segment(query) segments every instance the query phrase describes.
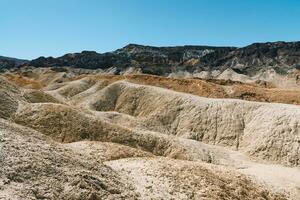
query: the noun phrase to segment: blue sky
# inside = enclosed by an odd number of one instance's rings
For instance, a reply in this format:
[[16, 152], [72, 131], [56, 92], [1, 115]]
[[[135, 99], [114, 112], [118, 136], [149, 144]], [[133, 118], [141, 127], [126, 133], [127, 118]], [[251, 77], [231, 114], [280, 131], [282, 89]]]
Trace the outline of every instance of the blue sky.
[[300, 40], [300, 1], [296, 0], [0, 0], [0, 55], [31, 59], [42, 55], [47, 56], [58, 56], [71, 52], [79, 52], [83, 50], [94, 50], [98, 52], [112, 51], [129, 43], [135, 43], [149, 45], [164, 46], [183, 45], [187, 44], [200, 45], [233, 46], [244, 46], [254, 42], [279, 41], [293, 41]]

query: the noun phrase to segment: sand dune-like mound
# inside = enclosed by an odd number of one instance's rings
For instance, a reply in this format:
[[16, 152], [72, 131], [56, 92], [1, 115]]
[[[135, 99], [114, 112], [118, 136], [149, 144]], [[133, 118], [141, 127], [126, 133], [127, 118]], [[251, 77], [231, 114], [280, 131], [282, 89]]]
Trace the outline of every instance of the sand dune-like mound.
[[250, 79], [252, 78], [246, 75], [236, 73], [235, 71], [229, 68], [227, 69], [215, 78], [218, 78], [216, 79], [230, 80], [244, 82], [253, 82], [253, 79]]
[[12, 124], [6, 121], [0, 120], [1, 151], [0, 174], [0, 198], [3, 199], [93, 199], [136, 199], [138, 194], [131, 190], [132, 186], [128, 183], [124, 183], [117, 172], [99, 162], [91, 160], [87, 157], [76, 153], [44, 137], [40, 134], [30, 129]]
[[66, 105], [45, 103], [41, 104], [36, 104], [32, 105], [28, 104], [22, 107], [13, 119], [17, 123], [28, 126], [41, 132], [51, 137], [55, 140], [61, 142], [73, 142], [85, 140], [108, 142], [112, 142], [129, 146], [152, 153], [155, 155], [190, 160], [201, 160], [209, 162], [218, 162], [219, 158], [215, 158], [212, 151], [205, 149], [203, 145], [199, 144], [193, 147], [193, 141], [183, 139], [172, 136], [172, 137], [156, 132], [119, 125], [118, 123], [112, 123], [101, 117], [93, 115], [93, 113], [88, 111], [78, 111]]
[[70, 82], [66, 85], [56, 90], [58, 93], [66, 98], [69, 98], [86, 90], [91, 87], [94, 83], [94, 82], [88, 79], [80, 79], [82, 80], [78, 80]]
[[[79, 111], [71, 107], [57, 104], [44, 104], [26, 105], [16, 114], [15, 122], [28, 125], [54, 137], [58, 141], [66, 142], [79, 141], [86, 138], [95, 140], [116, 142], [132, 146], [138, 145], [147, 151], [154, 152], [158, 155], [164, 155], [169, 146], [172, 146], [167, 136], [171, 135], [183, 138], [197, 140], [209, 144], [226, 146], [246, 152], [256, 157], [289, 165], [299, 165], [299, 144], [297, 140], [299, 136], [299, 127], [300, 111], [298, 107], [280, 104], [267, 104], [233, 100], [208, 99], [154, 87], [143, 86], [122, 81], [114, 83], [91, 95], [83, 98], [79, 106], [84, 109]], [[108, 120], [91, 110], [102, 112], [114, 111], [122, 115], [110, 115]], [[165, 141], [160, 144], [156, 141]]]
[[77, 80], [73, 81], [60, 83], [49, 86], [45, 91], [50, 95], [54, 97], [60, 101], [65, 102], [77, 94], [78, 94], [85, 91], [95, 84], [94, 83], [92, 80], [86, 79], [80, 79], [82, 80]]
[[[1, 140], [1, 156], [0, 169], [1, 173], [0, 182], [1, 186], [0, 197], [6, 199], [118, 199], [158, 199], [164, 197], [164, 199], [198, 199], [202, 197], [209, 199], [229, 198], [236, 199], [245, 197], [245, 199], [261, 198], [276, 199], [286, 199], [283, 195], [271, 193], [267, 190], [262, 189], [244, 176], [236, 175], [231, 171], [224, 173], [219, 172], [205, 165], [181, 162], [177, 162], [170, 160], [157, 159], [149, 160], [140, 159], [140, 160], [109, 161], [105, 164], [93, 159], [93, 155], [85, 153], [82, 154], [67, 147], [51, 141], [37, 132], [30, 129], [12, 124], [6, 121], [0, 120], [1, 138], [6, 138]], [[194, 176], [189, 176], [192, 172]]]
[[228, 70], [224, 72], [225, 74], [232, 73], [238, 75], [238, 81], [232, 81], [230, 77], [222, 77], [227, 80], [219, 79], [203, 79], [193, 78], [189, 79], [171, 78], [162, 77], [150, 75], [137, 74], [123, 75], [102, 75], [82, 73], [69, 69], [63, 69], [65, 72], [57, 72], [47, 68], [43, 69], [37, 68], [38, 69], [26, 70], [19, 72], [5, 74], [5, 77], [15, 84], [22, 87], [31, 88], [31, 81], [35, 82], [39, 85], [50, 94], [63, 101], [67, 100], [75, 94], [86, 89], [94, 83], [96, 84], [100, 81], [111, 83], [121, 80], [126, 80], [134, 83], [155, 86], [205, 97], [220, 98], [230, 98], [247, 100], [251, 101], [272, 102], [294, 104], [300, 105], [300, 92], [297, 86], [289, 87], [280, 86], [280, 88], [269, 88], [271, 87], [285, 84], [289, 85], [290, 79], [294, 82], [299, 75], [295, 73], [294, 77], [288, 79], [284, 78], [280, 79], [275, 78], [273, 81], [269, 82], [271, 79], [260, 76], [248, 82], [242, 74], [238, 74], [232, 70], [228, 72]]
[[[231, 171], [224, 170], [222, 171], [210, 165], [203, 165], [198, 163], [177, 161], [166, 159], [125, 159], [123, 160], [108, 162], [106, 163], [113, 169], [122, 172], [125, 177], [126, 178], [137, 185], [137, 190], [141, 195], [141, 199], [201, 199], [280, 199], [284, 199], [284, 197], [279, 195], [275, 195], [256, 187], [253, 183], [242, 176], [236, 174]], [[192, 173], [192, 176], [187, 175]]]
[[22, 99], [21, 91], [14, 85], [10, 83], [1, 77], [0, 78], [0, 118], [4, 118], [6, 119], [13, 115], [16, 111], [18, 109], [19, 103], [20, 101], [24, 101], [23, 97]]
[[75, 104], [79, 102], [79, 103], [83, 101], [84, 98], [89, 96], [95, 93], [96, 93], [101, 90], [112, 82], [108, 81], [109, 80], [98, 80], [95, 84], [88, 89], [84, 91], [73, 96], [72, 97], [70, 100], [71, 104]]
[[89, 141], [78, 141], [80, 142], [67, 143], [63, 146], [70, 149], [76, 152], [76, 153], [85, 155], [93, 158], [93, 160], [97, 160], [102, 162], [105, 161], [117, 160], [125, 158], [138, 157], [154, 157], [154, 155], [148, 152], [144, 151], [124, 145], [119, 145], [121, 144], [107, 142]]
[[[115, 81], [125, 80], [133, 83], [160, 87], [180, 92], [188, 93], [196, 95], [205, 97], [218, 98], [229, 98], [263, 102], [275, 102], [280, 103], [295, 104], [300, 105], [300, 91], [296, 89], [272, 88], [272, 84], [264, 81], [260, 81], [256, 83], [243, 83], [238, 81], [224, 80], [211, 79], [207, 80], [195, 79], [179, 79], [160, 77], [156, 76], [142, 75], [111, 76], [97, 76], [94, 75], [86, 77], [95, 81], [104, 81], [110, 83], [117, 82]], [[87, 78], [84, 76], [79, 76], [78, 79]]]
[[54, 103], [60, 103], [60, 101], [59, 101], [51, 95], [40, 90], [27, 89], [23, 91], [23, 96], [27, 102], [32, 103], [45, 103], [49, 102]]
[[29, 89], [40, 89], [45, 86], [44, 85], [42, 82], [41, 82], [32, 78], [26, 77], [19, 74], [14, 74], [10, 73], [5, 75], [6, 79], [11, 82], [18, 86]]
[[162, 133], [175, 135], [186, 138], [190, 138], [212, 144], [216, 144], [234, 147], [238, 149], [244, 150], [252, 154], [269, 160], [278, 161], [286, 164], [299, 165], [299, 143], [296, 141], [300, 134], [299, 127], [300, 110], [298, 106], [292, 106], [280, 104], [266, 104], [235, 100], [227, 100], [209, 99], [197, 97], [158, 88], [146, 86], [142, 86], [126, 82], [117, 82], [86, 98], [82, 103], [81, 106], [99, 111], [115, 111], [137, 117], [144, 125], [148, 129]]

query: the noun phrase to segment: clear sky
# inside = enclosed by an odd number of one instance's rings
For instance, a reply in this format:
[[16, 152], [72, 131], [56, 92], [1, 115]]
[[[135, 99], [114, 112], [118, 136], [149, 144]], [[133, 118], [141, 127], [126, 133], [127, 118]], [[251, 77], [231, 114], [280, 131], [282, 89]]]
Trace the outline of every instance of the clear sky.
[[58, 56], [71, 52], [80, 52], [84, 50], [94, 50], [98, 52], [111, 51], [124, 46], [129, 43], [160, 46], [171, 45], [183, 45], [187, 44], [200, 45], [233, 46], [244, 46], [254, 42], [279, 41], [293, 41], [300, 40], [300, 0], [0, 0], [0, 55], [31, 59], [40, 56]]

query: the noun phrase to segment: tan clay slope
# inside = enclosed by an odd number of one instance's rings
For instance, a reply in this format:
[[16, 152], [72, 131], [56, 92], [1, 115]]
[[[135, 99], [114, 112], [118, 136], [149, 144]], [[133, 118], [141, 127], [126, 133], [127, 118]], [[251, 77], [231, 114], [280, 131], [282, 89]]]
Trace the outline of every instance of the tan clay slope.
[[[67, 85], [66, 82], [74, 80], [83, 79], [85, 80], [87, 86], [93, 82], [98, 82], [99, 80], [106, 81], [110, 83], [121, 80], [126, 80], [134, 83], [150, 85], [171, 89], [176, 91], [183, 92], [206, 97], [219, 98], [227, 98], [242, 99], [251, 101], [272, 102], [292, 104], [300, 105], [300, 90], [294, 89], [274, 88], [270, 88], [271, 84], [262, 81], [257, 84], [251, 83], [251, 84], [227, 80], [212, 80], [190, 79], [180, 79], [146, 75], [122, 75], [118, 76], [114, 75], [97, 75], [87, 74], [77, 75], [73, 71], [61, 72], [55, 72], [49, 69], [36, 69], [34, 70], [27, 70], [19, 72], [9, 73], [3, 74], [7, 79], [19, 86], [27, 88], [53, 90]], [[63, 89], [60, 93], [64, 93], [69, 87]], [[73, 92], [69, 94], [65, 94], [65, 96], [70, 96]]]
[[139, 84], [143, 84], [161, 87], [174, 90], [175, 91], [183, 92], [205, 97], [220, 98], [230, 98], [247, 100], [252, 101], [268, 102], [272, 102], [292, 104], [296, 104], [300, 105], [300, 90], [296, 90], [282, 89], [261, 87], [261, 86], [254, 84], [248, 84], [239, 82], [225, 81], [218, 83], [205, 80], [193, 79], [176, 79], [145, 75], [127, 75], [125, 76], [107, 77], [103, 76], [99, 76], [100, 80], [104, 79], [105, 80], [127, 80], [131, 82]]
[[[107, 84], [121, 80], [125, 80], [139, 84], [143, 84], [161, 87], [174, 90], [175, 91], [183, 92], [205, 97], [220, 98], [230, 98], [248, 100], [252, 101], [271, 102], [294, 104], [300, 105], [300, 90], [292, 89], [270, 88], [268, 82], [263, 82], [260, 84], [249, 84], [235, 81], [190, 79], [178, 79], [147, 75], [122, 75], [118, 76], [112, 75], [90, 75], [86, 74], [82, 75], [77, 75], [70, 72], [56, 72], [49, 70], [43, 70], [39, 69], [39, 70], [27, 72], [28, 71], [4, 74], [6, 78], [17, 85], [22, 87], [35, 89], [44, 87], [44, 90], [51, 90], [60, 88], [67, 85], [65, 82], [82, 79], [89, 84], [100, 81], [107, 81]], [[67, 91], [68, 87], [60, 90], [61, 95], [62, 94]], [[69, 91], [70, 94], [63, 94], [66, 96], [70, 96], [73, 92]], [[74, 85], [73, 88], [77, 88]]]
[[[256, 156], [269, 160], [279, 161], [286, 164], [299, 165], [299, 146], [298, 139], [300, 136], [300, 107], [291, 105], [258, 103], [237, 100], [217, 99], [209, 99], [171, 91], [155, 87], [138, 85], [122, 81], [110, 85], [103, 89], [81, 100], [77, 105], [89, 109], [100, 111], [115, 111], [133, 116], [140, 121], [141, 126], [148, 130], [189, 138], [213, 144], [217, 144], [229, 146], [244, 150]], [[133, 127], [138, 126], [138, 124], [134, 124]]]
[[117, 123], [113, 123], [103, 116], [96, 116], [87, 111], [73, 109], [66, 105], [52, 104], [29, 104], [20, 109], [20, 110], [14, 119], [17, 123], [29, 126], [51, 137], [55, 140], [61, 142], [73, 142], [85, 140], [101, 141], [106, 142], [113, 142], [150, 152], [156, 155], [189, 160], [202, 160], [207, 162], [220, 163], [220, 157], [214, 155], [213, 151], [206, 149], [204, 145], [198, 144], [193, 148], [192, 146], [195, 142], [176, 137], [145, 130], [138, 130], [131, 127], [122, 126]]
[[[260, 103], [226, 99], [210, 99], [172, 91], [156, 87], [139, 85], [123, 81], [119, 81], [91, 93], [84, 91], [85, 95], [76, 94], [68, 103], [78, 108], [55, 104], [30, 104], [20, 107], [15, 117], [15, 122], [30, 126], [55, 137], [59, 141], [69, 142], [81, 140], [86, 138], [94, 140], [120, 142], [134, 147], [138, 146], [157, 155], [165, 155], [173, 144], [166, 135], [172, 135], [218, 145], [228, 146], [245, 152], [256, 157], [288, 165], [299, 165], [299, 145], [298, 140], [300, 132], [300, 107], [292, 105]], [[84, 110], [78, 110], [79, 106]]]
[[[71, 100], [69, 104], [77, 105], [84, 108], [99, 111], [115, 111], [136, 117], [132, 119], [119, 114], [109, 115], [104, 116], [109, 119], [112, 124], [121, 124], [125, 122], [124, 127], [131, 129], [139, 128], [148, 131], [174, 135], [197, 140], [212, 144], [226, 145], [237, 148], [264, 159], [283, 163], [289, 165], [299, 165], [299, 145], [298, 141], [299, 133], [299, 107], [276, 104], [263, 104], [246, 102], [234, 100], [224, 100], [208, 99], [176, 93], [169, 90], [165, 90], [158, 88], [137, 85], [124, 82], [118, 82], [104, 87], [103, 80], [88, 89], [85, 86], [76, 93], [72, 92], [73, 82], [66, 83], [65, 87], [76, 95], [70, 96]], [[22, 115], [35, 116], [29, 112], [37, 106], [28, 105], [25, 110], [17, 114], [19, 120], [26, 122], [27, 118]], [[37, 107], [36, 112], [44, 112], [45, 117], [50, 113], [56, 110], [56, 107], [45, 110]], [[53, 125], [46, 120], [44, 123], [46, 127]], [[80, 84], [85, 81], [81, 81], [74, 87], [79, 89]], [[61, 136], [60, 140], [64, 141], [65, 136]], [[84, 120], [88, 123], [93, 120], [89, 119]], [[68, 141], [77, 141], [78, 139], [73, 140], [69, 138]], [[72, 123], [70, 123], [67, 127], [72, 127]], [[38, 116], [34, 120], [40, 120]], [[62, 91], [62, 89], [58, 89], [55, 91]], [[66, 122], [71, 121], [67, 118]], [[77, 115], [69, 115], [72, 117]]]
[[8, 82], [4, 79], [1, 76], [0, 78], [0, 118], [8, 119], [6, 118], [8, 118], [15, 113], [18, 108], [19, 102], [24, 101], [26, 100], [22, 97], [21, 91], [18, 87]]
[[204, 165], [200, 163], [185, 161], [180, 161], [161, 158], [159, 159], [127, 159], [109, 162], [105, 163], [116, 171], [122, 172], [123, 177], [137, 185], [137, 190], [141, 195], [141, 199], [149, 200], [154, 199], [184, 199], [188, 200], [209, 199], [260, 199], [260, 198], [265, 199], [271, 198], [280, 199], [285, 197], [278, 196], [280, 195], [268, 197], [270, 195], [261, 190], [259, 195], [255, 194], [258, 191], [248, 190], [254, 186], [254, 184], [238, 174], [221, 167], [219, 168], [212, 165]]
[[[122, 170], [118, 163], [108, 163], [108, 166], [96, 160], [89, 154], [82, 154], [60, 144], [50, 141], [39, 133], [24, 127], [16, 125], [0, 119], [0, 137], [6, 139], [1, 142], [0, 182], [1, 186], [0, 194], [0, 198], [7, 199], [104, 199], [158, 199], [164, 197], [164, 199], [197, 199], [201, 198], [210, 199], [259, 199], [263, 198], [272, 199], [286, 199], [284, 196], [275, 194], [257, 185], [244, 176], [235, 173], [227, 169], [223, 172], [199, 163], [189, 163], [154, 158], [148, 161], [147, 159], [137, 159], [136, 170], [126, 165], [126, 171]], [[155, 181], [145, 183], [132, 181], [127, 177], [144, 180], [144, 177], [150, 177], [156, 175], [162, 178], [155, 177]], [[151, 187], [156, 189], [145, 196], [145, 191], [149, 190]], [[133, 175], [127, 176], [128, 171], [131, 171]], [[192, 172], [195, 176], [189, 176]], [[154, 168], [149, 166], [157, 166]], [[158, 187], [160, 183], [161, 188]]]
[[8, 119], [9, 118], [16, 112], [20, 104], [23, 104], [27, 102], [31, 103], [50, 102], [55, 103], [59, 103], [59, 101], [52, 96], [44, 92], [39, 90], [29, 89], [20, 88], [4, 79], [4, 78], [0, 77], [0, 118]]
[[99, 162], [90, 159], [63, 146], [50, 140], [41, 134], [25, 127], [19, 126], [10, 122], [0, 119], [0, 150], [1, 159], [0, 166], [0, 184], [1, 188], [0, 193], [0, 199], [12, 199], [16, 200], [21, 199], [112, 199], [136, 199], [139, 195], [130, 188], [135, 187], [127, 182], [122, 182], [119, 174], [115, 171]]
[[[71, 199], [93, 198], [116, 199], [180, 199], [283, 199], [287, 198], [296, 199], [299, 195], [297, 177], [299, 177], [299, 169], [281, 166], [273, 168], [269, 161], [290, 165], [299, 166], [299, 143], [297, 143], [299, 136], [299, 106], [257, 103], [238, 100], [220, 99], [211, 99], [172, 91], [157, 87], [136, 84], [125, 81], [110, 82], [106, 80], [94, 81], [86, 88], [87, 78], [73, 82], [62, 82], [58, 88], [46, 92], [45, 98], [38, 95], [23, 99], [23, 89], [18, 89], [17, 96], [11, 96], [18, 103], [15, 112], [9, 118], [20, 124], [33, 128], [39, 132], [4, 121], [0, 123], [0, 138], [1, 158], [6, 158], [2, 163], [4, 178], [3, 183], [5, 189], [0, 191], [0, 195], [19, 200], [19, 195], [27, 194], [26, 198], [43, 197], [53, 197], [69, 199], [65, 195], [69, 195]], [[267, 174], [272, 168], [294, 176], [281, 177], [279, 173]], [[50, 102], [47, 95], [54, 95], [64, 102]], [[5, 172], [10, 170], [23, 178], [16, 180]], [[265, 165], [251, 160], [246, 154], [265, 162]], [[4, 92], [10, 92], [12, 85], [3, 89]], [[101, 162], [106, 160], [106, 165], [111, 167], [105, 172], [106, 166]], [[287, 195], [274, 195], [274, 191]], [[261, 169], [261, 174], [252, 170]], [[48, 170], [52, 171], [48, 175], [43, 172]], [[3, 101], [4, 108], [9, 102]], [[40, 133], [50, 136], [49, 138], [41, 135]], [[26, 179], [28, 174], [35, 174]], [[250, 175], [247, 179], [243, 174]], [[63, 142], [68, 144], [56, 143]]]

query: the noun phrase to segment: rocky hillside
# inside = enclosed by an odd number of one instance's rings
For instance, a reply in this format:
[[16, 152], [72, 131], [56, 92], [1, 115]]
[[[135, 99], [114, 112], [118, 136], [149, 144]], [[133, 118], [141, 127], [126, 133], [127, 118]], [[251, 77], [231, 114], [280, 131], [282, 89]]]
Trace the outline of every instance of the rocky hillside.
[[110, 70], [115, 74], [126, 71], [130, 68], [143, 73], [159, 75], [167, 75], [173, 72], [184, 71], [191, 73], [198, 73], [202, 71], [210, 71], [217, 70], [222, 72], [229, 68], [240, 74], [255, 75], [258, 71], [273, 68], [277, 73], [284, 74], [291, 69], [300, 69], [300, 42], [270, 42], [268, 43], [255, 43], [245, 47], [240, 48], [232, 47], [191, 46], [165, 47], [156, 47], [131, 44], [112, 52], [102, 54], [92, 51], [85, 51], [78, 53], [67, 54], [58, 58], [48, 57], [40, 57], [30, 62], [26, 65], [37, 67], [51, 67], [55, 66], [59, 67], [66, 66], [80, 68]]
[[[203, 67], [209, 63], [212, 59], [226, 55], [235, 48], [227, 47], [188, 46], [176, 47], [155, 47], [130, 44], [113, 52], [100, 54], [93, 51], [84, 51], [80, 53], [69, 54], [56, 58], [49, 57], [47, 58], [43, 57], [33, 60], [29, 63], [30, 66], [39, 67], [69, 66], [72, 67], [94, 69], [104, 69], [114, 68], [116, 74], [121, 71], [125, 71], [127, 68], [132, 67], [141, 71], [141, 72], [149, 74], [164, 75], [180, 69], [190, 71], [203, 65]], [[199, 64], [200, 60], [203, 64]]]
[[5, 68], [6, 69], [12, 68], [22, 65], [26, 64], [29, 61], [25, 60], [24, 60], [13, 58], [8, 57], [0, 56], [0, 70]]
[[230, 68], [234, 69], [238, 72], [241, 72], [249, 75], [254, 74], [258, 71], [265, 68], [270, 67], [274, 68], [278, 73], [286, 73], [290, 69], [297, 68], [295, 69], [300, 69], [300, 42], [277, 42], [273, 43], [269, 42], [267, 43], [255, 43], [246, 47], [237, 49], [229, 53], [225, 56], [217, 60], [214, 65], [215, 67], [219, 66], [223, 66], [225, 68]]

